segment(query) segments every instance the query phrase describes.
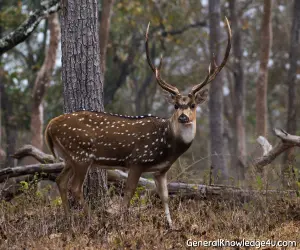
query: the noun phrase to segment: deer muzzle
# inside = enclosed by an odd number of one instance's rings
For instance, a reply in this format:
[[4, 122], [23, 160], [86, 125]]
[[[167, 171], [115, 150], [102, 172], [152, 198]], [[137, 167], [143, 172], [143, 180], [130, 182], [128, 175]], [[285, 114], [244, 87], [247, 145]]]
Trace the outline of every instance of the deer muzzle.
[[185, 124], [190, 122], [190, 120], [188, 116], [184, 114], [181, 114], [178, 118], [179, 123], [181, 123]]

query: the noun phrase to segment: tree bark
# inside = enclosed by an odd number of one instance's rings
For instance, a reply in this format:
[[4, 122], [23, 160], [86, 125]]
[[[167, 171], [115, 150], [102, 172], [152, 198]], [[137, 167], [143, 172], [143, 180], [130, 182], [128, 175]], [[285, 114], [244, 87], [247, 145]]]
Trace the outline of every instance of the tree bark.
[[260, 65], [259, 74], [256, 86], [256, 136], [267, 136], [267, 123], [268, 117], [267, 119], [268, 114], [267, 105], [267, 96], [268, 74], [268, 64], [269, 56], [272, 45], [272, 27], [271, 18], [272, 0], [264, 0], [264, 9], [263, 13], [261, 29], [260, 48]]
[[[213, 170], [214, 182], [217, 183], [222, 183], [227, 177], [227, 171], [224, 156], [223, 148], [224, 144], [223, 131], [223, 96], [222, 73], [220, 72], [216, 78], [211, 84], [209, 95], [210, 124], [211, 146], [211, 158]], [[210, 0], [209, 3], [209, 26], [210, 32], [209, 39], [210, 47], [211, 61], [213, 61], [214, 54], [217, 62], [221, 62], [221, 53], [220, 46], [221, 42], [220, 19], [220, 0]]]
[[243, 60], [243, 54], [241, 36], [241, 28], [240, 21], [237, 14], [236, 0], [229, 0], [229, 6], [231, 14], [231, 19], [233, 34], [233, 57], [234, 93], [233, 112], [233, 116], [235, 120], [235, 126], [233, 130], [235, 134], [234, 138], [235, 150], [234, 154], [236, 159], [233, 166], [237, 171], [239, 179], [243, 180], [245, 178], [246, 152], [246, 146], [245, 123], [245, 85], [244, 81]]
[[[73, 0], [61, 0], [62, 15], [61, 16], [62, 48], [62, 78], [64, 86], [64, 112], [67, 113], [83, 110], [98, 111], [103, 111], [103, 84], [101, 80], [99, 40], [98, 21], [98, 0], [85, 1]], [[98, 201], [107, 191], [107, 182], [106, 171], [98, 168], [93, 168], [88, 175], [87, 184], [85, 190], [88, 190], [88, 196], [90, 201]]]
[[[297, 114], [298, 110], [297, 109], [299, 102], [297, 103], [296, 93], [298, 92], [296, 85], [297, 77], [296, 79], [297, 71], [297, 62], [299, 59], [300, 34], [300, 1], [294, 1], [293, 15], [293, 19], [290, 38], [289, 61], [290, 68], [289, 68], [287, 77], [288, 93], [288, 103], [287, 126], [287, 132], [292, 134], [296, 134], [297, 130]], [[289, 166], [293, 166], [295, 159], [295, 155], [292, 148], [286, 152], [284, 159], [283, 170], [283, 178], [289, 171]]]
[[111, 16], [112, 12], [112, 8], [114, 1], [115, 0], [102, 0], [102, 6], [101, 17], [99, 33], [100, 47], [100, 62], [101, 70], [103, 78], [102, 82], [104, 82], [104, 78], [106, 69], [106, 54], [108, 41], [110, 28]]
[[45, 52], [46, 56], [43, 64], [37, 75], [34, 86], [33, 91], [33, 98], [31, 116], [31, 123], [30, 127], [32, 136], [32, 145], [41, 150], [43, 149], [43, 100], [46, 90], [48, 87], [53, 69], [55, 65], [57, 51], [60, 38], [60, 30], [58, 16], [56, 13], [48, 17], [50, 36], [50, 41], [48, 50]]

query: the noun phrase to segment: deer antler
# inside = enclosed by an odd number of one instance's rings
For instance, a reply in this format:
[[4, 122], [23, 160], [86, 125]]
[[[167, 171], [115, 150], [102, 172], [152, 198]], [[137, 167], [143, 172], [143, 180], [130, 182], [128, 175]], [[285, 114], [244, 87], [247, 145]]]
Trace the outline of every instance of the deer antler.
[[162, 55], [161, 57], [159, 65], [157, 68], [154, 65], [151, 60], [149, 52], [148, 37], [150, 22], [149, 22], [146, 33], [145, 47], [147, 59], [149, 65], [153, 72], [155, 73], [156, 79], [159, 85], [165, 90], [169, 92], [174, 95], [180, 95], [180, 93], [178, 89], [174, 86], [170, 84], [169, 84], [162, 79], [160, 75], [160, 71], [162, 64]]
[[[216, 63], [215, 58], [213, 55], [213, 59], [209, 66], [208, 73], [208, 74], [203, 82], [193, 87], [191, 92], [190, 95], [194, 95], [200, 90], [212, 81], [214, 80], [214, 79], [217, 75], [222, 69], [225, 65], [228, 59], [230, 53], [231, 47], [231, 39], [232, 35], [230, 26], [227, 17], [225, 17], [225, 21], [226, 25], [228, 38], [227, 43], [227, 47], [225, 53], [224, 58], [222, 62], [219, 66]], [[210, 66], [213, 65], [212, 67]]]

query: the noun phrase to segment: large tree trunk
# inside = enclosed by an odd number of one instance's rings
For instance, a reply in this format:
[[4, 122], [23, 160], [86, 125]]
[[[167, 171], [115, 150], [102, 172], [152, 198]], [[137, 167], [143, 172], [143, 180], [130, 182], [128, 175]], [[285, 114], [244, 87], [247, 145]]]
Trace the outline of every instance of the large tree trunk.
[[[223, 96], [222, 73], [220, 72], [216, 78], [211, 84], [209, 95], [210, 124], [211, 146], [211, 157], [213, 170], [214, 182], [219, 183], [223, 182], [223, 180], [227, 178], [227, 171], [224, 157], [223, 148], [224, 143], [223, 132]], [[211, 60], [214, 54], [218, 63], [221, 61], [221, 48], [220, 13], [220, 0], [210, 0], [209, 3], [209, 22], [210, 34], [209, 38], [210, 42], [210, 50]]]
[[46, 52], [46, 56], [43, 64], [37, 75], [34, 86], [33, 91], [33, 98], [31, 116], [31, 126], [30, 126], [32, 137], [32, 145], [41, 150], [43, 149], [43, 101], [42, 103], [47, 88], [50, 82], [50, 79], [55, 63], [58, 46], [60, 38], [60, 30], [58, 16], [56, 13], [49, 16], [48, 21], [50, 33], [50, 41], [48, 50]]
[[262, 19], [261, 31], [260, 48], [260, 65], [259, 74], [256, 87], [256, 132], [257, 136], [266, 136], [267, 132], [267, 117], [268, 113], [267, 108], [267, 95], [268, 73], [268, 62], [269, 58], [270, 50], [272, 46], [272, 29], [271, 18], [272, 0], [264, 0], [264, 11]]
[[235, 134], [234, 138], [235, 150], [234, 154], [236, 159], [233, 165], [237, 171], [239, 179], [243, 180], [245, 176], [246, 152], [245, 117], [245, 86], [244, 82], [243, 61], [242, 49], [241, 38], [241, 32], [240, 21], [237, 16], [236, 0], [230, 0], [229, 3], [231, 15], [231, 20], [233, 32], [233, 57], [234, 66], [233, 64], [234, 73], [233, 71], [234, 79], [234, 93], [233, 112], [233, 116], [235, 120], [234, 124], [235, 123], [233, 131]]
[[[290, 38], [289, 61], [290, 67], [288, 71], [287, 81], [288, 89], [288, 104], [287, 127], [287, 131], [291, 134], [296, 134], [297, 130], [297, 104], [296, 100], [297, 100], [296, 96], [297, 90], [296, 85], [297, 77], [296, 79], [297, 71], [297, 62], [299, 59], [300, 34], [300, 1], [295, 0], [294, 3], [293, 15], [293, 19]], [[293, 152], [294, 151], [293, 147], [286, 152], [284, 159], [283, 170], [283, 183], [286, 183], [285, 178], [286, 175], [289, 176], [291, 172], [289, 166], [293, 166], [295, 162], [295, 156]]]
[[100, 62], [101, 70], [103, 78], [104, 79], [106, 68], [106, 54], [108, 41], [109, 35], [111, 16], [112, 12], [112, 8], [114, 1], [115, 0], [102, 0], [102, 6], [101, 17], [99, 33], [100, 47]]
[[[98, 7], [97, 0], [86, 1], [74, 0], [61, 0], [62, 13], [61, 18], [62, 46], [62, 78], [64, 86], [64, 112], [68, 113], [80, 110], [103, 111], [103, 87], [100, 66], [100, 60], [98, 18]], [[106, 193], [107, 189], [107, 180], [106, 171], [95, 168], [91, 170], [87, 178], [88, 196], [91, 201], [96, 201]]]

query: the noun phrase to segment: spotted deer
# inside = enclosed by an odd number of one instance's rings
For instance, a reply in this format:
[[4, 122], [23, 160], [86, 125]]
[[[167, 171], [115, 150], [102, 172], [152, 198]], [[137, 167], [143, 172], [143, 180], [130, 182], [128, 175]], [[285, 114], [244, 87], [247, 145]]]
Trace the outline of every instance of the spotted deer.
[[227, 18], [225, 21], [228, 35], [227, 46], [224, 58], [219, 67], [214, 60], [209, 66], [207, 76], [203, 82], [194, 86], [188, 96], [183, 96], [176, 87], [164, 81], [159, 74], [162, 64], [162, 57], [158, 67], [154, 66], [149, 55], [148, 37], [149, 25], [146, 34], [145, 47], [148, 64], [156, 76], [156, 80], [160, 87], [168, 93], [170, 103], [174, 105], [174, 113], [169, 119], [149, 115], [141, 116], [127, 116], [108, 113], [104, 112], [80, 111], [62, 115], [51, 120], [46, 128], [45, 135], [46, 141], [53, 155], [62, 157], [65, 162], [65, 167], [57, 179], [59, 189], [65, 212], [68, 216], [70, 211], [67, 199], [67, 190], [69, 179], [71, 183], [71, 191], [80, 203], [84, 204], [83, 185], [88, 169], [93, 166], [108, 169], [114, 169], [129, 170], [122, 203], [124, 209], [128, 208], [142, 172], [153, 172], [158, 193], [162, 201], [169, 226], [173, 226], [168, 205], [167, 172], [175, 161], [189, 148], [196, 134], [196, 107], [207, 99], [208, 90], [203, 88], [212, 81], [225, 65], [228, 59], [231, 47], [231, 30]]

